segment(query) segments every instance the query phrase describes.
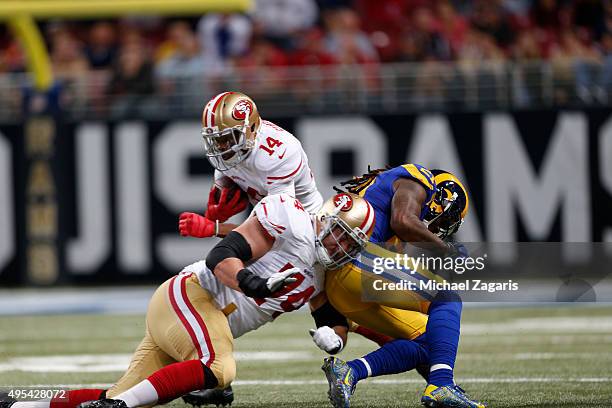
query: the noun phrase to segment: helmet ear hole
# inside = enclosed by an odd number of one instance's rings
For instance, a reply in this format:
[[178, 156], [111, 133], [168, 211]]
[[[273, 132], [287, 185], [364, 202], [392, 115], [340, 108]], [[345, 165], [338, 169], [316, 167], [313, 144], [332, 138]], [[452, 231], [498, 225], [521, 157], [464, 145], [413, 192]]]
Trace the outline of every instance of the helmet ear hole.
[[256, 127], [255, 123], [253, 124], [252, 124], [251, 128], [251, 132], [254, 132], [255, 130], [255, 125]]

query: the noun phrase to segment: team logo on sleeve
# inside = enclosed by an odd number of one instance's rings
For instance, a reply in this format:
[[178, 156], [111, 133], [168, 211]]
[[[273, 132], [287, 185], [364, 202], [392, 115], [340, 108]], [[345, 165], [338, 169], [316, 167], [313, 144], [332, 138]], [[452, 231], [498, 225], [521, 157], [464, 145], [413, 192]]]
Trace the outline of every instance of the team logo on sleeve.
[[334, 204], [337, 208], [341, 206], [340, 210], [346, 212], [350, 210], [353, 206], [353, 200], [351, 196], [345, 193], [339, 193], [341, 194], [337, 194], [334, 198]]
[[237, 102], [234, 106], [232, 112], [232, 117], [236, 120], [243, 121], [250, 112], [253, 112], [253, 104], [248, 100], [244, 99]]

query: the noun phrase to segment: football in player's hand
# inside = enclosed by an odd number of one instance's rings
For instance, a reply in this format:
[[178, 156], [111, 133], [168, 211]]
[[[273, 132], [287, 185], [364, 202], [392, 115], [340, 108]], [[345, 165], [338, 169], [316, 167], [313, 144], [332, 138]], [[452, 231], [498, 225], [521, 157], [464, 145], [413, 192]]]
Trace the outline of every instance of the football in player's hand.
[[249, 202], [247, 194], [235, 183], [226, 176], [216, 181], [209, 194], [209, 198], [205, 215], [209, 220], [217, 220], [220, 222], [224, 222], [232, 216], [241, 212], [247, 208]]

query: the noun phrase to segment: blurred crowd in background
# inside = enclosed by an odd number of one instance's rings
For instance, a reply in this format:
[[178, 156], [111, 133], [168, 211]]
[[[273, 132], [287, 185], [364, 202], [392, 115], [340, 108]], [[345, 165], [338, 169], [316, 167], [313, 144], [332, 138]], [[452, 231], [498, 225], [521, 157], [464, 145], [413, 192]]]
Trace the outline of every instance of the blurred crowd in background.
[[[154, 94], [172, 96], [193, 93], [193, 84], [180, 79], [204, 78], [212, 80], [237, 72], [254, 86], [262, 83], [284, 90], [288, 81], [262, 81], [261, 75], [271, 75], [278, 79], [278, 70], [261, 71], [260, 67], [338, 67], [359, 65], [375, 72], [383, 63], [418, 62], [421, 70], [428, 73], [420, 91], [424, 100], [435, 102], [446, 82], [457, 83], [457, 76], [445, 77], [445, 71], [436, 71], [450, 62], [462, 72], [461, 80], [468, 81], [470, 72], [476, 72], [485, 65], [495, 74], [496, 67], [509, 62], [526, 63], [543, 60], [550, 62], [556, 79], [572, 85], [555, 89], [555, 97], [561, 102], [576, 99], [589, 103], [607, 104], [612, 86], [612, 0], [353, 0], [255, 0], [253, 10], [247, 14], [207, 14], [198, 18], [169, 19], [133, 17], [101, 21], [43, 21], [41, 27], [49, 47], [53, 71], [59, 87], [72, 90], [56, 97], [77, 106], [83, 98], [95, 99], [96, 95], [118, 112], [128, 112], [135, 98]], [[23, 72], [25, 67], [23, 50], [5, 27], [0, 29], [0, 72]], [[542, 74], [541, 70], [525, 70], [521, 82], [537, 81]], [[298, 93], [308, 94], [310, 85], [300, 85], [298, 79], [289, 81]], [[78, 84], [87, 77], [87, 93], [80, 92]], [[379, 79], [366, 84], [371, 90], [379, 86]], [[20, 103], [28, 103], [26, 92]]]

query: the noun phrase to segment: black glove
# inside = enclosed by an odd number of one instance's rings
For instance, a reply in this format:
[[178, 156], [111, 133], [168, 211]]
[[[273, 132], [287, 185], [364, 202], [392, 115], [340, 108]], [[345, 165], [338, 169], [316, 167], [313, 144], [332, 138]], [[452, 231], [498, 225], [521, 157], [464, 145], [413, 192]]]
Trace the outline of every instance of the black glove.
[[269, 297], [275, 292], [282, 288], [287, 284], [292, 283], [298, 280], [293, 276], [300, 271], [299, 268], [292, 268], [282, 272], [278, 272], [266, 279], [262, 278], [245, 268], [238, 272], [237, 277], [239, 287], [245, 295], [254, 298], [264, 298]]

